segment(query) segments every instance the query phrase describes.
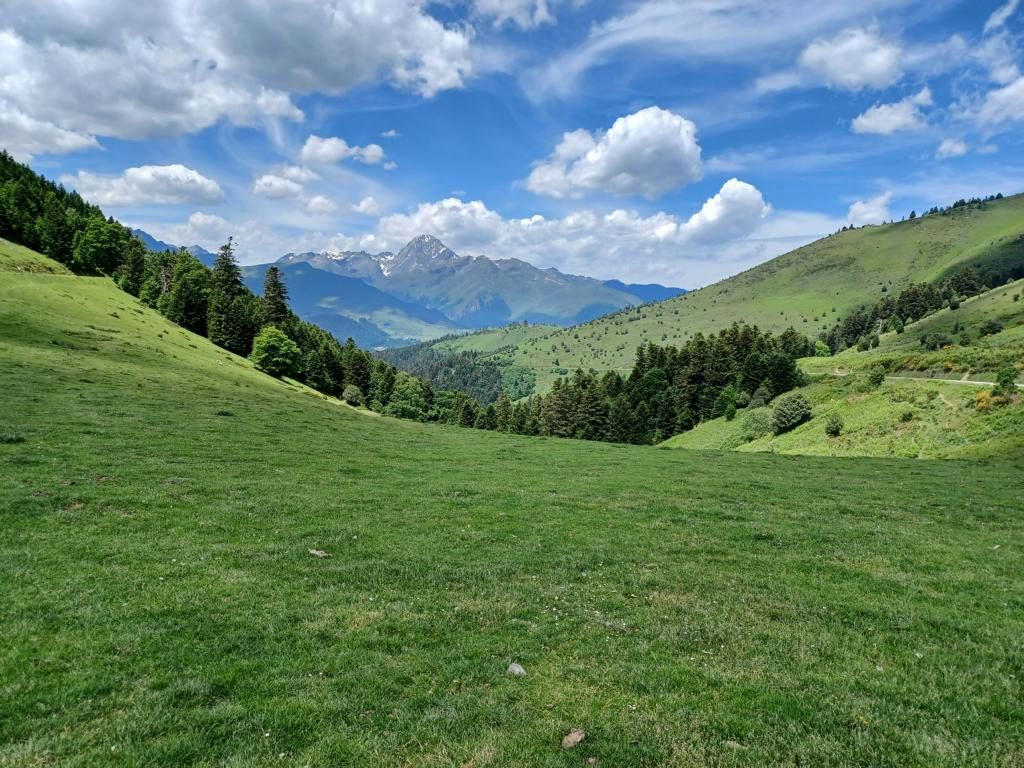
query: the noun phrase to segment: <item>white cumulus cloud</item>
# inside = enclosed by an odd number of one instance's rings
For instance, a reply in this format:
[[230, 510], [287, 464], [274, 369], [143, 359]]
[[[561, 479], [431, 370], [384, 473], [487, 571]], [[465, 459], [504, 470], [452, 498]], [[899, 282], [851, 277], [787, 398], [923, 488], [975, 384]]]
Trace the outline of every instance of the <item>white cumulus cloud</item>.
[[100, 175], [82, 171], [75, 175], [61, 176], [62, 183], [77, 190], [81, 195], [92, 203], [102, 206], [134, 206], [150, 204], [216, 203], [224, 200], [224, 194], [217, 182], [182, 164], [174, 164], [163, 166], [151, 165], [129, 168], [118, 176]]
[[892, 192], [886, 192], [867, 200], [859, 200], [853, 203], [849, 208], [847, 219], [848, 223], [854, 226], [861, 226], [881, 223], [892, 218], [889, 207], [892, 199]]
[[322, 137], [310, 134], [301, 150], [300, 157], [303, 162], [314, 164], [333, 164], [349, 158], [368, 165], [376, 165], [385, 160], [385, 154], [383, 148], [377, 144], [371, 144], [364, 146], [350, 146], [344, 139], [337, 137]]
[[899, 44], [883, 39], [875, 28], [857, 28], [846, 29], [832, 38], [816, 40], [806, 47], [799, 58], [800, 67], [827, 85], [846, 90], [857, 91], [866, 87], [882, 89], [896, 82], [902, 76], [902, 50]]
[[297, 182], [287, 178], [268, 173], [259, 177], [254, 184], [253, 193], [260, 196], [275, 199], [279, 199], [299, 196], [302, 192], [302, 186]]
[[309, 213], [317, 215], [326, 214], [334, 212], [337, 208], [336, 204], [329, 198], [323, 195], [314, 195], [305, 201], [305, 208]]
[[352, 207], [355, 212], [365, 215], [376, 215], [380, 212], [380, 208], [379, 204], [375, 198], [371, 196], [367, 196], [362, 199]]
[[35, 154], [60, 154], [100, 147], [99, 143], [94, 136], [64, 129], [52, 123], [41, 121], [31, 117], [9, 102], [0, 97], [0, 144], [16, 158], [25, 162], [30, 161]]
[[920, 107], [929, 106], [933, 103], [930, 90], [926, 87], [921, 91], [898, 102], [885, 104], [876, 104], [854, 119], [851, 126], [854, 133], [887, 135], [897, 132], [922, 130], [926, 124]]
[[703, 242], [720, 242], [748, 236], [768, 214], [771, 209], [765, 202], [761, 193], [756, 187], [734, 178], [726, 182], [718, 193], [705, 202], [701, 210], [690, 217], [681, 230], [682, 235]]
[[264, 0], [146, 0], [6, 0], [0, 25], [0, 103], [43, 126], [42, 133], [66, 132], [70, 135], [136, 139], [196, 132], [222, 121], [253, 126], [266, 119], [302, 120], [304, 116], [292, 97], [308, 93], [340, 94], [361, 83], [383, 79], [424, 96], [462, 86], [473, 72], [472, 29], [462, 25], [445, 25], [429, 13], [427, 0], [363, 0], [354, 3], [331, 0], [278, 0], [270, 13]]
[[534, 167], [527, 181], [528, 188], [536, 193], [558, 198], [577, 197], [588, 191], [601, 191], [620, 196], [640, 195], [652, 200], [702, 177], [701, 155], [696, 126], [684, 117], [655, 106], [618, 118], [607, 132], [594, 133], [581, 129], [566, 133], [552, 154]]

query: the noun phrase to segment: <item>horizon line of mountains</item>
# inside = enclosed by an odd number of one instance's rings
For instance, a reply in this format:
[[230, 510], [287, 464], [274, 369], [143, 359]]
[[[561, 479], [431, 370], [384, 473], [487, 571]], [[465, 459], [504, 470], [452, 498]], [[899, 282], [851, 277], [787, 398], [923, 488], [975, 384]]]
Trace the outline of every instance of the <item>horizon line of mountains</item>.
[[[395, 347], [517, 322], [541, 323], [562, 326], [574, 325], [631, 306], [659, 301], [686, 293], [683, 289], [654, 284], [634, 284], [566, 274], [553, 268], [541, 269], [517, 258], [499, 259], [458, 254], [432, 235], [419, 235], [399, 251], [373, 254], [362, 251], [289, 253], [270, 263], [241, 266], [246, 285], [258, 294], [262, 292], [265, 270], [274, 263], [284, 274], [292, 309], [301, 317], [326, 329], [342, 340], [350, 336], [363, 348]], [[177, 250], [176, 246], [157, 240], [141, 229], [131, 230], [153, 251]], [[186, 249], [210, 267], [217, 255], [195, 244]]]

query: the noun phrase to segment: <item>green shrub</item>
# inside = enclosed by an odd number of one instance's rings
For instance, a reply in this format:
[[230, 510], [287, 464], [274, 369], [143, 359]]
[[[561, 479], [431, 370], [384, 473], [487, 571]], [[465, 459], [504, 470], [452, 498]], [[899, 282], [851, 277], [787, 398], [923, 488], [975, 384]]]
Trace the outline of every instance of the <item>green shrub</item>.
[[833, 413], [828, 416], [825, 425], [825, 433], [830, 437], [837, 437], [841, 435], [844, 427], [844, 423], [842, 418], [839, 414]]
[[342, 395], [343, 400], [350, 405], [354, 406], [358, 406], [363, 403], [364, 397], [362, 392], [359, 387], [351, 384], [345, 386]]
[[980, 336], [984, 337], [985, 336], [997, 334], [1003, 330], [1003, 324], [993, 319], [987, 319], [981, 326], [979, 330]]
[[907, 423], [913, 420], [914, 416], [913, 411], [908, 410], [901, 413], [899, 418], [901, 423]]
[[11, 432], [0, 433], [0, 444], [15, 444], [24, 442], [25, 438], [19, 434]]
[[782, 434], [793, 429], [812, 417], [812, 409], [810, 403], [802, 393], [795, 392], [783, 396], [776, 401], [772, 423], [772, 427], [775, 434]]
[[297, 371], [301, 353], [297, 345], [283, 332], [272, 325], [267, 325], [258, 333], [253, 342], [253, 347], [250, 358], [260, 370], [278, 378], [288, 375], [294, 375]]
[[936, 351], [948, 346], [952, 346], [953, 342], [951, 337], [945, 333], [934, 333], [926, 335], [921, 338], [921, 343], [928, 351]]
[[772, 433], [773, 414], [771, 409], [764, 407], [748, 408], [743, 418], [741, 425], [741, 433], [744, 440], [748, 442]]
[[954, 311], [960, 308], [960, 298], [955, 295], [950, 298], [949, 303], [949, 309]]
[[832, 353], [828, 345], [822, 340], [818, 340], [815, 344], [815, 356], [820, 357], [830, 357]]
[[880, 366], [875, 366], [869, 371], [868, 378], [868, 382], [873, 388], [877, 388], [883, 384], [886, 376], [886, 371], [884, 367]]
[[1016, 369], [1012, 366], [1005, 366], [998, 371], [996, 378], [996, 384], [993, 391], [996, 395], [1005, 396], [1011, 396], [1016, 394], [1018, 390], [1016, 383]]

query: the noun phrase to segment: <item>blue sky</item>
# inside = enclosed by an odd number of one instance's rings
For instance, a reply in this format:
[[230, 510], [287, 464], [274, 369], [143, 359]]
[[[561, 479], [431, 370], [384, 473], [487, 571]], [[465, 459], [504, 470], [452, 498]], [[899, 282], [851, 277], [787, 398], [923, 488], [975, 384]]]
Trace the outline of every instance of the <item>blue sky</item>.
[[10, 0], [0, 27], [0, 144], [44, 174], [77, 189], [108, 212], [169, 242], [214, 247], [233, 234], [244, 262], [270, 261], [291, 250], [398, 249], [416, 234], [434, 234], [460, 252], [517, 258], [575, 273], [698, 287], [849, 224], [875, 223], [963, 197], [1024, 191], [1024, 82], [1020, 42], [1024, 16], [1018, 0], [862, 0], [858, 4], [802, 0], [632, 0], [448, 0], [437, 4], [412, 0], [281, 0], [272, 4], [249, 0]]

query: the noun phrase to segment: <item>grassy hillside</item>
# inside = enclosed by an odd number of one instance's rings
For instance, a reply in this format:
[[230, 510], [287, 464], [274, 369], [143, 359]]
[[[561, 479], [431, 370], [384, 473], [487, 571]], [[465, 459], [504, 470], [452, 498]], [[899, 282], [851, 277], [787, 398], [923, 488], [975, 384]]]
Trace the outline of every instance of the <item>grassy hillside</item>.
[[514, 324], [497, 329], [491, 329], [439, 341], [433, 344], [438, 350], [456, 352], [469, 351], [485, 353], [493, 353], [502, 348], [523, 343], [538, 338], [544, 337], [557, 330], [558, 326], [539, 324]]
[[[102, 279], [0, 271], [0, 377], [8, 406], [0, 416], [0, 757], [2, 765], [551, 766], [757, 766], [774, 765], [1007, 766], [1024, 760], [1024, 711], [1021, 707], [1024, 572], [1023, 465], [826, 459], [671, 451], [509, 436], [368, 417], [277, 380], [169, 323]], [[563, 751], [559, 739], [576, 726], [588, 732], [582, 745]], [[527, 668], [525, 678], [505, 674], [511, 660]]]
[[[861, 351], [851, 348], [833, 357], [809, 358], [800, 361], [801, 367], [810, 373], [843, 373], [866, 370], [876, 365], [883, 365], [891, 374], [990, 381], [1001, 367], [1014, 364], [1020, 370], [1024, 365], [1024, 280], [1018, 280], [966, 300], [956, 310], [944, 309], [906, 326], [904, 333], [885, 333], [880, 338], [880, 345], [874, 349]], [[928, 351], [922, 344], [922, 340], [937, 333], [947, 335], [953, 343], [943, 349]], [[995, 320], [1004, 326], [1000, 333], [982, 336], [982, 327], [988, 320]]]
[[[914, 458], [955, 458], [1005, 456], [1024, 456], [1024, 404], [1019, 403], [981, 412], [975, 407], [975, 396], [979, 390], [989, 388], [969, 383], [889, 379], [878, 389], [865, 388], [863, 376], [826, 377], [803, 390], [814, 406], [814, 417], [791, 432], [778, 436], [768, 435], [748, 442], [743, 435], [744, 410], [731, 421], [720, 418], [701, 424], [693, 430], [676, 436], [663, 443], [663, 447], [711, 450], [765, 451], [784, 454], [835, 456], [892, 456]], [[832, 414], [838, 414], [845, 424], [840, 437], [828, 437], [825, 432], [826, 419]]]
[[[812, 337], [832, 326], [837, 320], [864, 304], [874, 303], [886, 292], [897, 292], [913, 282], [938, 280], [967, 265], [1018, 263], [1024, 258], [1021, 237], [1024, 233], [1024, 194], [989, 203], [985, 209], [956, 209], [948, 215], [929, 216], [886, 226], [863, 228], [824, 238], [731, 278], [674, 299], [607, 316], [576, 327], [558, 330], [541, 337], [517, 343], [513, 364], [533, 368], [538, 374], [538, 391], [545, 391], [561, 369], [630, 369], [636, 347], [644, 340], [660, 343], [679, 343], [697, 332], [716, 331], [735, 322], [753, 323], [766, 330], [781, 331], [790, 326]], [[496, 337], [487, 341], [496, 348], [513, 342]]]
[[29, 249], [0, 238], [0, 271], [40, 273], [71, 275], [70, 271], [64, 266]]

